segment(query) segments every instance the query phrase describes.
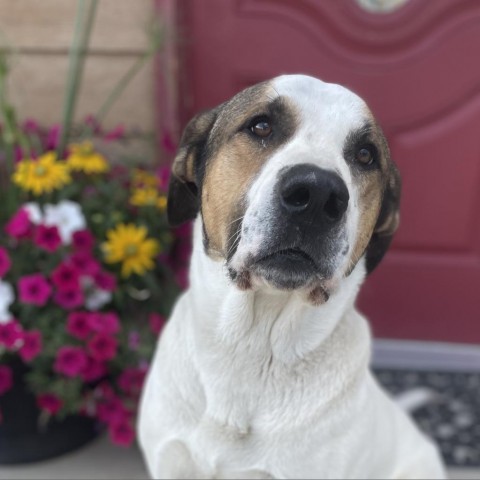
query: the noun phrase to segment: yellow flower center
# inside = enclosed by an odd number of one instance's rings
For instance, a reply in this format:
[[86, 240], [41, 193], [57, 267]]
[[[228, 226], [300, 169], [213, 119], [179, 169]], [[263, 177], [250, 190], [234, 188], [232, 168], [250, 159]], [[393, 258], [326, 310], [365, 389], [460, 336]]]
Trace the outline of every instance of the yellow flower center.
[[46, 176], [47, 170], [44, 166], [38, 165], [35, 169], [35, 176], [40, 177]]
[[122, 263], [122, 268], [121, 275], [125, 278], [133, 274], [144, 275], [147, 270], [152, 270], [156, 267], [155, 257], [160, 251], [160, 244], [156, 240], [147, 237], [148, 231], [145, 226], [137, 226], [133, 224], [122, 224], [117, 225], [114, 229], [107, 231], [107, 241], [102, 245], [107, 263]]
[[138, 252], [138, 246], [134, 244], [130, 244], [125, 247], [125, 254], [127, 257], [131, 257], [136, 255]]

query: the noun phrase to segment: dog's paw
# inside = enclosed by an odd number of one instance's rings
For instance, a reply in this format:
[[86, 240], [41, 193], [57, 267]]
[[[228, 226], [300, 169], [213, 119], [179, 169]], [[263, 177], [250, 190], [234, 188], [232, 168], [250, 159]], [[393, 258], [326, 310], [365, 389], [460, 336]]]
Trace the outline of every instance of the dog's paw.
[[197, 479], [214, 478], [199, 469], [199, 467], [193, 459], [188, 449], [184, 443], [178, 440], [174, 440], [166, 444], [164, 448], [161, 451], [158, 461], [157, 467], [154, 473], [155, 478], [162, 479]]
[[274, 477], [267, 472], [260, 470], [244, 470], [246, 471], [230, 472], [224, 472], [220, 475], [215, 476], [216, 479], [232, 479], [230, 480], [241, 479], [249, 480], [257, 479], [261, 480], [266, 479], [274, 479]]

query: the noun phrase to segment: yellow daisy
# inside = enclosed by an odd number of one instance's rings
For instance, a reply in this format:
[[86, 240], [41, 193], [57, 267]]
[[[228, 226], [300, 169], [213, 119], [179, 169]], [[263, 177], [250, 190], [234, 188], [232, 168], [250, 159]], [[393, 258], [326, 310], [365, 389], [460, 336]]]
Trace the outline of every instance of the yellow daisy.
[[159, 183], [157, 177], [153, 174], [144, 170], [136, 168], [133, 172], [133, 184], [135, 188], [157, 188]]
[[13, 182], [21, 188], [31, 192], [35, 195], [40, 195], [44, 193], [49, 193], [56, 189], [59, 189], [71, 182], [71, 179], [68, 166], [63, 162], [57, 161], [56, 152], [48, 152], [35, 159], [24, 159], [18, 163], [12, 177]]
[[155, 265], [154, 258], [160, 251], [160, 244], [155, 240], [147, 237], [148, 233], [146, 227], [139, 227], [133, 224], [124, 224], [122, 223], [107, 232], [107, 237], [108, 241], [103, 243], [102, 247], [104, 254], [106, 263], [122, 263], [121, 274], [124, 277], [129, 277], [133, 272], [141, 276], [148, 270], [153, 269]]
[[160, 195], [158, 191], [154, 188], [139, 188], [132, 191], [132, 195], [130, 199], [130, 203], [135, 206], [155, 206], [161, 210], [165, 209], [167, 201], [165, 195]]
[[70, 154], [67, 159], [68, 164], [72, 170], [83, 172], [87, 174], [100, 174], [109, 170], [109, 166], [107, 160], [99, 153], [95, 151], [91, 142], [86, 141], [81, 143], [69, 145]]

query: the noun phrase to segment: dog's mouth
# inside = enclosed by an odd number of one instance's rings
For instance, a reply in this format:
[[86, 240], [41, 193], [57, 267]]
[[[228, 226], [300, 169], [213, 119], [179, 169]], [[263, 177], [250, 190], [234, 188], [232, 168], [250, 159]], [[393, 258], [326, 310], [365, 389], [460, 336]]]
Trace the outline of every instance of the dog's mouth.
[[253, 260], [252, 264], [255, 265], [269, 268], [273, 267], [277, 267], [296, 270], [299, 269], [305, 269], [314, 271], [318, 269], [316, 263], [310, 255], [304, 251], [298, 248], [285, 248], [259, 257]]
[[239, 271], [229, 267], [230, 279], [242, 290], [251, 289], [257, 281], [261, 279], [271, 286], [277, 289], [290, 291], [298, 289], [303, 289], [309, 302], [315, 305], [325, 303], [330, 298], [330, 282], [326, 276], [321, 274], [322, 270], [312, 256], [300, 248], [285, 248], [250, 257], [243, 268]]
[[290, 290], [300, 288], [307, 285], [318, 275], [319, 269], [314, 259], [306, 252], [299, 248], [285, 248], [257, 256], [251, 259], [248, 266], [251, 272], [262, 277], [269, 283], [277, 288]]

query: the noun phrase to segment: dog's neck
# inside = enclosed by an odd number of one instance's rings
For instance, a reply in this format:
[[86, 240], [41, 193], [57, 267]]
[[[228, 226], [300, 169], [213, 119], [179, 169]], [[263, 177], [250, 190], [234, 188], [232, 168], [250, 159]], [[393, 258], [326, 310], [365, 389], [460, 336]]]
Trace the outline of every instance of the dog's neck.
[[213, 260], [206, 255], [203, 246], [201, 220], [197, 218], [194, 235], [194, 247], [191, 264], [190, 275], [191, 286], [187, 294], [193, 315], [198, 318], [193, 319], [195, 330], [204, 337], [215, 338], [215, 344], [236, 348], [248, 339], [251, 349], [255, 350], [255, 342], [259, 351], [270, 350], [272, 358], [286, 364], [293, 364], [306, 358], [312, 352], [323, 346], [343, 319], [347, 319], [354, 311], [354, 303], [360, 286], [365, 276], [364, 262], [360, 261], [350, 275], [340, 281], [339, 287], [323, 305], [315, 306], [307, 303], [299, 292], [289, 292], [264, 289], [241, 291], [228, 280], [226, 268], [221, 262]]

